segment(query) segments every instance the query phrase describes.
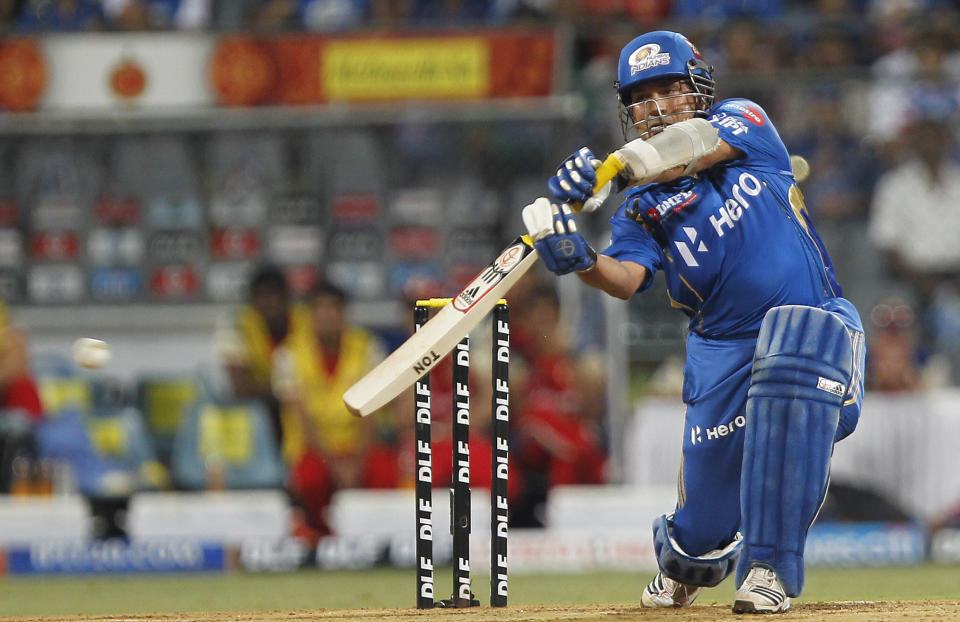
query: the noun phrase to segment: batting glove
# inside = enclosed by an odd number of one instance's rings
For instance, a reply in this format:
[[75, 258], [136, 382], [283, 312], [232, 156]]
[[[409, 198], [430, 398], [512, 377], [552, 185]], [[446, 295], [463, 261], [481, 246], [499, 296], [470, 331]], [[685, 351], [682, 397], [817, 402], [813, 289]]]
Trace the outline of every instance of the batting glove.
[[612, 188], [612, 182], [608, 182], [595, 195], [594, 188], [596, 181], [596, 169], [602, 164], [601, 160], [597, 159], [589, 148], [584, 147], [563, 161], [554, 176], [549, 179], [547, 183], [549, 191], [561, 204], [566, 203], [573, 204], [582, 203], [584, 211], [591, 212], [599, 208], [609, 195]]
[[558, 275], [587, 270], [597, 264], [597, 253], [577, 230], [573, 212], [568, 204], [557, 205], [542, 197], [523, 208], [522, 216], [529, 235], [534, 241], [534, 245], [547, 268], [552, 272]]

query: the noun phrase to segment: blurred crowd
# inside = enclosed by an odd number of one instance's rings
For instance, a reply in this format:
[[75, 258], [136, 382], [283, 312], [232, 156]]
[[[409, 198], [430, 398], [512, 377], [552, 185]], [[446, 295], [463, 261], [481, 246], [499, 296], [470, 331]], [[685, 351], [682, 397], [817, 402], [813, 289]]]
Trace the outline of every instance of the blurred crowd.
[[[597, 25], [616, 30], [633, 25], [643, 29], [654, 22], [675, 21], [711, 30], [722, 26], [734, 37], [738, 30], [725, 28], [725, 22], [746, 17], [764, 24], [764, 53], [758, 63], [771, 67], [788, 56], [794, 62], [810, 62], [822, 66], [869, 63], [882, 49], [898, 45], [899, 25], [905, 19], [956, 10], [955, 0], [1, 0], [0, 19], [8, 30], [23, 32], [48, 31], [194, 29], [243, 30], [303, 29], [324, 32], [386, 28], [390, 29], [531, 24], [551, 25], [568, 24], [588, 30]], [[739, 61], [747, 61], [756, 51], [741, 43]], [[823, 57], [809, 56], [815, 50], [829, 52]], [[855, 59], [844, 56], [851, 43]]]

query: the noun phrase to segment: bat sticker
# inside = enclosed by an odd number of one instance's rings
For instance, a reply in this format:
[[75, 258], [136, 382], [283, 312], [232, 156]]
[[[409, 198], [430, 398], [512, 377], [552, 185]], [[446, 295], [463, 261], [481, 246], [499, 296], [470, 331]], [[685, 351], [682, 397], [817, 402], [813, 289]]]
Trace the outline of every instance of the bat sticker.
[[491, 265], [467, 285], [463, 289], [454, 299], [452, 304], [459, 312], [466, 312], [478, 302], [500, 281], [515, 268], [532, 249], [521, 241], [504, 250]]

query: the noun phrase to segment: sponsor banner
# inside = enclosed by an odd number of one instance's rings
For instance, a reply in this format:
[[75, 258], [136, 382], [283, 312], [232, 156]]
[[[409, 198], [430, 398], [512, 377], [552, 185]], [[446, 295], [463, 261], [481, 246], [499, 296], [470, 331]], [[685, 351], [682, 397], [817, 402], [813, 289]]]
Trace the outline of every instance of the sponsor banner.
[[79, 301], [84, 296], [84, 277], [80, 268], [73, 265], [44, 265], [31, 267], [27, 280], [29, 301], [40, 304], [52, 304], [71, 303]]
[[211, 237], [211, 251], [213, 258], [223, 260], [242, 260], [252, 258], [260, 253], [261, 245], [258, 232], [253, 229], [228, 229], [213, 230]]
[[87, 244], [87, 258], [90, 263], [101, 266], [132, 266], [140, 263], [143, 257], [144, 251], [143, 235], [138, 228], [130, 227], [113, 228], [99, 227], [90, 231]]
[[15, 200], [8, 198], [0, 198], [0, 227], [13, 227], [20, 223], [21, 216], [21, 211], [19, 205]]
[[933, 562], [944, 564], [955, 564], [960, 563], [960, 528], [944, 528], [937, 531], [932, 537], [930, 555]]
[[130, 267], [102, 267], [92, 269], [90, 277], [90, 294], [93, 299], [102, 302], [126, 302], [137, 298], [142, 288], [143, 278], [139, 269]]
[[242, 542], [239, 550], [238, 561], [241, 569], [251, 572], [286, 572], [305, 568], [313, 566], [315, 562], [315, 553], [308, 544], [298, 538], [286, 538], [281, 540], [251, 540]]
[[200, 276], [198, 272], [193, 266], [185, 265], [170, 265], [156, 268], [150, 273], [150, 289], [155, 297], [163, 299], [182, 299], [194, 297], [200, 289]]
[[[412, 262], [398, 261], [391, 263], [388, 280], [388, 288], [390, 295], [404, 295], [408, 290], [409, 285], [421, 286], [426, 285], [434, 285], [445, 282], [442, 266], [433, 262]], [[476, 271], [469, 276], [474, 276]]]
[[396, 223], [431, 225], [442, 221], [443, 217], [441, 193], [437, 188], [422, 188], [402, 189], [395, 192], [389, 208], [390, 213]]
[[331, 233], [327, 245], [328, 257], [332, 260], [374, 260], [380, 257], [383, 251], [381, 236], [377, 230], [369, 228], [352, 228], [338, 230]]
[[6, 572], [12, 575], [120, 573], [154, 573], [208, 571], [222, 571], [226, 569], [226, 557], [224, 548], [220, 544], [185, 541], [152, 541], [128, 542], [118, 538], [104, 541], [86, 542], [53, 542], [39, 543], [27, 548], [11, 548], [6, 551]]
[[490, 80], [490, 52], [485, 38], [473, 36], [456, 37], [364, 38], [335, 39], [328, 42], [322, 51], [321, 74], [324, 89], [328, 100], [362, 100], [448, 98], [456, 99], [482, 97], [488, 93]]
[[323, 231], [317, 227], [279, 226], [270, 228], [267, 233], [267, 253], [271, 261], [283, 264], [314, 263], [321, 261], [323, 250]]
[[455, 291], [460, 289], [481, 271], [487, 265], [489, 258], [493, 253], [489, 253], [484, 259], [473, 262], [454, 261], [449, 264], [446, 277], [446, 282], [452, 286], [447, 289]]
[[292, 294], [296, 297], [302, 296], [311, 290], [319, 281], [320, 276], [318, 266], [311, 264], [303, 265], [289, 265], [284, 267], [284, 273]]
[[[490, 231], [477, 231], [476, 229], [460, 228], [450, 233], [447, 239], [447, 248], [449, 256], [453, 259], [471, 262], [475, 265], [481, 265], [487, 262], [500, 248], [501, 241]], [[472, 274], [465, 277], [469, 278]]]
[[270, 222], [278, 224], [316, 224], [320, 221], [321, 211], [318, 199], [314, 196], [303, 194], [281, 194], [274, 197], [270, 210]]
[[[651, 537], [633, 531], [600, 535], [596, 533], [515, 529], [510, 531], [508, 564], [511, 571], [527, 572], [600, 570], [607, 569], [649, 571], [656, 570], [656, 560]], [[354, 536], [331, 536], [320, 539], [316, 549], [316, 565], [325, 569], [361, 569], [382, 566], [414, 567], [416, 558], [414, 533], [393, 535], [385, 534]], [[447, 537], [433, 539], [434, 567], [449, 566], [452, 560], [452, 541]], [[484, 568], [490, 557], [489, 538], [472, 538], [470, 550], [471, 559], [476, 561], [478, 570]]]
[[95, 219], [99, 224], [117, 226], [126, 226], [138, 224], [142, 215], [139, 202], [136, 198], [126, 197], [104, 196], [99, 199], [95, 205], [93, 211]]
[[217, 302], [238, 302], [244, 299], [248, 290], [248, 283], [251, 270], [250, 264], [242, 262], [212, 264], [207, 268], [206, 279], [207, 293], [210, 299]]
[[23, 260], [23, 244], [21, 236], [18, 231], [11, 229], [0, 229], [0, 266], [7, 267], [15, 267], [20, 266]]
[[165, 231], [152, 234], [149, 239], [148, 246], [148, 255], [151, 261], [155, 263], [166, 264], [170, 263], [183, 264], [195, 263], [205, 255], [205, 241], [202, 233], [195, 231], [181, 231]]
[[210, 218], [214, 225], [224, 228], [233, 227], [240, 227], [257, 228], [265, 222], [267, 213], [268, 201], [266, 188], [256, 187], [243, 189], [228, 189], [224, 192], [216, 194], [210, 204]]
[[78, 234], [74, 231], [40, 231], [32, 234], [30, 240], [30, 257], [37, 261], [56, 261], [63, 262], [76, 260], [80, 251], [80, 244]]
[[859, 566], [913, 564], [926, 560], [927, 531], [925, 527], [914, 523], [826, 523], [814, 525], [810, 530], [806, 544], [805, 560], [808, 565], [833, 566]]
[[202, 229], [204, 225], [203, 208], [199, 202], [194, 199], [174, 200], [163, 197], [154, 198], [147, 206], [146, 215], [147, 224], [154, 229], [167, 230]]
[[552, 30], [513, 29], [497, 31], [417, 34], [392, 34], [328, 36], [294, 35], [266, 38], [226, 36], [219, 41], [210, 63], [211, 86], [217, 100], [224, 105], [286, 104], [291, 105], [315, 104], [330, 101], [418, 99], [449, 99], [546, 96], [553, 92], [556, 35]]
[[23, 296], [23, 291], [20, 273], [16, 271], [0, 269], [0, 300], [6, 303], [17, 303], [21, 301]]
[[98, 33], [97, 37], [69, 34], [49, 34], [40, 39], [44, 55], [51, 68], [49, 82], [41, 102], [41, 108], [50, 109], [72, 108], [129, 110], [132, 103], [139, 109], [213, 105], [207, 74], [209, 59], [215, 44], [214, 36], [202, 33], [165, 32], [161, 33]]
[[332, 222], [336, 224], [349, 224], [353, 225], [374, 224], [380, 217], [380, 199], [374, 194], [360, 194], [358, 195], [341, 195], [333, 198], [330, 203], [330, 213]]
[[331, 262], [327, 265], [326, 273], [331, 282], [343, 289], [351, 292], [352, 296], [358, 299], [383, 299], [385, 291], [386, 279], [384, 267], [380, 262], [355, 262], [343, 261], [341, 262]]
[[30, 218], [30, 222], [34, 230], [76, 229], [80, 226], [85, 216], [73, 198], [67, 197], [46, 196], [39, 198], [35, 204], [28, 211]]
[[436, 228], [412, 226], [395, 228], [390, 234], [389, 245], [394, 256], [399, 259], [428, 259], [434, 257], [438, 254], [440, 246], [440, 235]]

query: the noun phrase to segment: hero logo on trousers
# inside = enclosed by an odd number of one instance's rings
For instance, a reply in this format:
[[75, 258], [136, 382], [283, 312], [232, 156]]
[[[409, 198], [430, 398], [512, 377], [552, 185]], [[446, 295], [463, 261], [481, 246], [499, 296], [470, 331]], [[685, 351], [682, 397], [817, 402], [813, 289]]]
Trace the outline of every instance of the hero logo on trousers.
[[714, 440], [734, 433], [737, 429], [741, 429], [745, 426], [746, 420], [744, 415], [738, 415], [734, 420], [727, 424], [721, 424], [702, 430], [700, 426], [693, 426], [690, 431], [691, 444], [694, 445], [704, 442], [703, 433], [706, 432], [706, 441]]

